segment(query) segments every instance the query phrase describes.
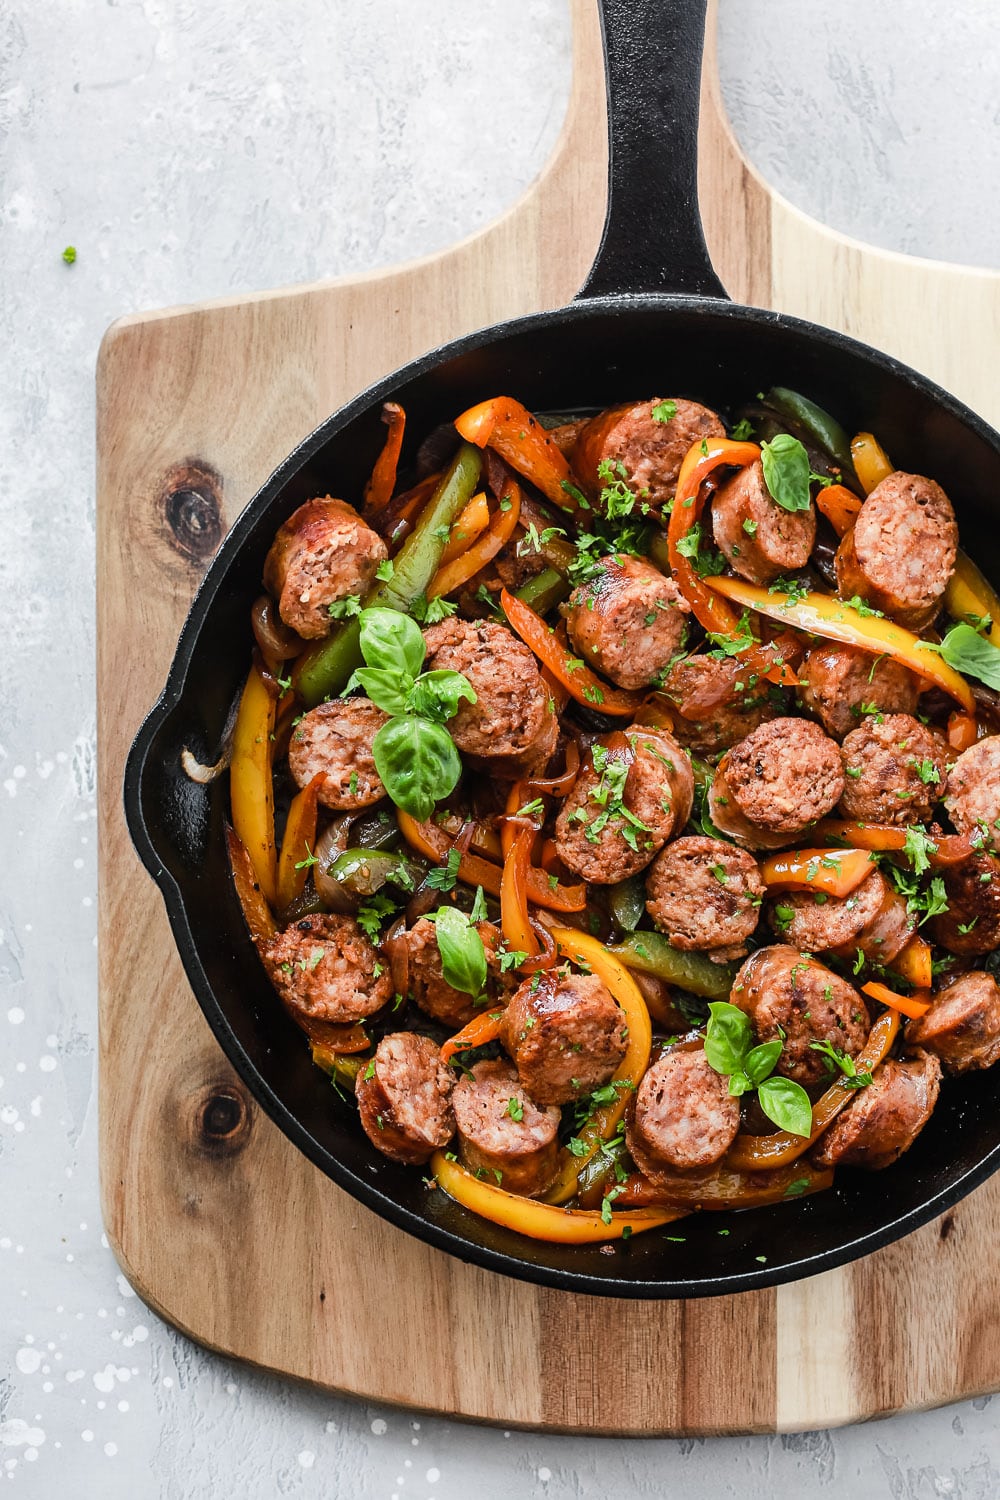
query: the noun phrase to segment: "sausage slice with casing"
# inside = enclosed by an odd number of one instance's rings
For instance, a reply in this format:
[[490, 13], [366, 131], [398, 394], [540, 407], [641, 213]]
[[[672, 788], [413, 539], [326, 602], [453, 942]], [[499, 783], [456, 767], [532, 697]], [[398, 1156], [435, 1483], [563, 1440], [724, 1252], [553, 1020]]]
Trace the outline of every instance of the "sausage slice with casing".
[[886, 715], [873, 714], [843, 739], [842, 751], [845, 778], [840, 810], [847, 819], [893, 825], [929, 822], [935, 804], [941, 799], [947, 776], [948, 748], [943, 738], [906, 713]]
[[575, 590], [563, 608], [569, 638], [582, 659], [622, 688], [636, 689], [653, 684], [683, 645], [690, 607], [673, 580], [643, 559], [622, 555], [603, 558], [597, 572]]
[[[700, 754], [711, 754], [731, 747], [760, 725], [779, 716], [782, 711], [782, 694], [763, 681], [746, 682], [734, 697], [730, 662], [724, 659], [695, 654], [675, 663], [666, 676], [663, 691], [676, 708], [672, 713], [674, 738], [682, 745]], [[716, 698], [709, 707], [698, 708], [698, 701]]]
[[912, 1145], [932, 1114], [939, 1094], [941, 1070], [937, 1056], [923, 1051], [908, 1061], [887, 1060], [877, 1070], [870, 1084], [858, 1090], [853, 1100], [821, 1138], [812, 1155], [813, 1162], [820, 1168], [847, 1166], [878, 1170], [891, 1166]]
[[762, 724], [724, 755], [711, 787], [709, 804], [712, 820], [721, 831], [751, 848], [780, 847], [794, 842], [808, 826], [831, 811], [842, 795], [844, 780], [838, 746], [812, 721], [788, 716]]
[[318, 773], [322, 775], [318, 800], [322, 806], [335, 810], [357, 810], [371, 805], [385, 797], [385, 789], [376, 769], [372, 748], [375, 735], [390, 717], [367, 698], [350, 698], [323, 702], [302, 717], [293, 730], [289, 744], [288, 761], [291, 773], [299, 787], [306, 787]]
[[711, 1068], [702, 1049], [691, 1050], [669, 1049], [649, 1068], [640, 1083], [626, 1126], [626, 1144], [640, 1172], [653, 1183], [668, 1182], [677, 1171], [704, 1169], [719, 1161], [732, 1144], [740, 1124], [740, 1101], [728, 1093], [728, 1079]]
[[776, 945], [756, 950], [737, 972], [730, 1000], [749, 1014], [759, 1043], [781, 1038], [784, 1046], [774, 1071], [807, 1086], [824, 1082], [828, 1076], [825, 1056], [810, 1045], [814, 1042], [829, 1042], [845, 1055], [856, 1056], [864, 1046], [870, 1027], [866, 1004], [850, 984], [825, 966], [789, 945]]
[[758, 460], [737, 473], [718, 489], [712, 501], [712, 523], [715, 542], [737, 575], [757, 584], [770, 584], [780, 575], [804, 567], [808, 562], [815, 542], [817, 525], [815, 509], [811, 501], [807, 510], [790, 512], [778, 504], [767, 489], [762, 462]]
[[916, 928], [916, 919], [882, 873], [873, 867], [871, 872], [849, 896], [840, 898], [809, 890], [786, 891], [775, 895], [768, 903], [768, 921], [776, 933], [791, 945], [805, 952], [831, 952], [845, 958], [854, 958], [858, 949], [871, 961], [878, 964], [887, 964], [903, 950]]
[[353, 1023], [375, 1013], [392, 999], [393, 987], [388, 965], [381, 964], [377, 951], [353, 917], [338, 915], [307, 915], [268, 941], [262, 955], [271, 980], [288, 1007], [304, 1016], [334, 1023]]
[[503, 1061], [480, 1061], [457, 1081], [452, 1098], [460, 1145], [458, 1150], [464, 1165], [478, 1176], [508, 1191], [530, 1197], [544, 1193], [558, 1173], [558, 1131], [561, 1113], [557, 1107], [538, 1107], [524, 1089], [513, 1066]]
[[589, 420], [576, 436], [572, 457], [573, 469], [590, 494], [597, 498], [606, 481], [601, 473], [602, 465], [611, 464], [614, 479], [623, 478], [645, 511], [664, 508], [674, 495], [681, 463], [693, 444], [707, 438], [725, 437], [725, 428], [716, 413], [694, 401], [677, 398], [667, 401], [658, 399], [618, 405]]
[[982, 971], [973, 971], [963, 975], [938, 994], [927, 1013], [907, 1026], [906, 1041], [908, 1047], [921, 1047], [937, 1053], [949, 1074], [992, 1066], [1000, 1057], [1000, 988], [992, 976]]
[[412, 1165], [423, 1164], [451, 1139], [456, 1127], [451, 1104], [453, 1076], [441, 1059], [439, 1046], [432, 1040], [409, 1031], [383, 1036], [372, 1059], [358, 1073], [355, 1089], [361, 1123], [373, 1145], [391, 1159]]
[[951, 503], [942, 488], [932, 479], [895, 470], [869, 493], [853, 526], [841, 540], [834, 560], [839, 594], [845, 600], [857, 596], [902, 625], [919, 632], [934, 620], [956, 562], [958, 531]]
[[537, 974], [517, 988], [504, 1014], [500, 1040], [515, 1064], [521, 1084], [538, 1105], [560, 1105], [585, 1096], [608, 1082], [626, 1052], [627, 1028], [624, 1015], [601, 980], [595, 975], [583, 975], [560, 969]]
[[372, 585], [377, 567], [388, 555], [386, 544], [345, 501], [328, 497], [312, 499], [300, 506], [279, 529], [265, 561], [263, 579], [266, 587], [276, 596], [281, 619], [306, 640], [327, 636], [334, 623], [328, 606], [350, 596], [364, 596]]
[[744, 956], [746, 941], [756, 929], [765, 888], [756, 862], [750, 853], [723, 841], [701, 836], [684, 836], [671, 842], [656, 858], [646, 877], [647, 910], [657, 928], [680, 950], [707, 951], [718, 963]]
[[933, 918], [929, 924], [934, 941], [952, 953], [963, 956], [977, 956], [989, 953], [1000, 946], [1000, 861], [992, 854], [985, 853], [973, 856], [943, 871], [944, 892], [947, 905], [946, 909]]
[[858, 727], [862, 719], [861, 705], [885, 714], [914, 714], [918, 702], [919, 682], [912, 672], [888, 656], [876, 656], [849, 645], [821, 642], [807, 652], [799, 668], [799, 697], [803, 707], [815, 715], [828, 734], [839, 740]]
[[985, 847], [1000, 853], [1000, 764], [1000, 736], [990, 736], [978, 741], [958, 756], [948, 776], [944, 804], [952, 821], [960, 833], [970, 834], [981, 829]]

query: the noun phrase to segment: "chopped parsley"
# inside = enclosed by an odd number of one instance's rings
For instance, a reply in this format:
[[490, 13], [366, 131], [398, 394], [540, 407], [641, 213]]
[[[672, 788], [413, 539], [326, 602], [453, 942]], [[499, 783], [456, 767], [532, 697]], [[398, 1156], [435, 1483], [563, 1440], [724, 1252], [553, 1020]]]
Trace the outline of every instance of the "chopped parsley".
[[452, 848], [448, 853], [446, 863], [443, 867], [436, 867], [431, 869], [426, 876], [426, 883], [428, 887], [445, 892], [451, 891], [456, 885], [462, 857], [461, 851], [457, 848]]
[[652, 420], [657, 423], [665, 424], [673, 420], [677, 412], [676, 402], [672, 400], [664, 400], [653, 406], [651, 412]]

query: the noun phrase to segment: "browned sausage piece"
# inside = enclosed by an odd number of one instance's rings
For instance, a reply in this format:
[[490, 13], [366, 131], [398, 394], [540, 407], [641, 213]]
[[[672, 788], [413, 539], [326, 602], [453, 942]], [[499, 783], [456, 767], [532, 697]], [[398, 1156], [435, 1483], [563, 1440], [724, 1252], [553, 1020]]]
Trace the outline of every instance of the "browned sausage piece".
[[577, 435], [572, 456], [573, 467], [584, 488], [596, 498], [606, 481], [599, 472], [601, 465], [611, 463], [616, 478], [624, 478], [638, 499], [651, 509], [661, 509], [673, 498], [682, 461], [692, 445], [706, 438], [725, 437], [725, 429], [717, 414], [698, 403], [679, 398], [669, 401], [658, 399], [616, 406], [591, 419]]
[[875, 714], [844, 738], [842, 749], [845, 776], [841, 807], [844, 818], [898, 826], [929, 821], [934, 806], [943, 796], [947, 775], [948, 748], [943, 738], [906, 713], [883, 716]]
[[715, 542], [737, 575], [757, 584], [769, 584], [780, 575], [804, 567], [808, 562], [815, 542], [817, 521], [813, 503], [806, 511], [789, 512], [772, 499], [765, 482], [762, 461], [758, 461], [737, 473], [717, 490], [712, 501], [712, 522]]
[[460, 1145], [460, 1156], [466, 1167], [480, 1177], [511, 1192], [531, 1197], [544, 1193], [558, 1173], [558, 1132], [561, 1111], [555, 1107], [539, 1108], [526, 1093], [513, 1066], [503, 1061], [480, 1061], [457, 1082], [452, 1098]]
[[844, 782], [838, 746], [812, 721], [788, 716], [761, 725], [726, 753], [717, 771], [709, 801], [712, 819], [723, 832], [753, 847], [774, 847], [793, 842], [808, 826], [831, 811], [841, 797]]
[[1000, 736], [990, 736], [977, 742], [958, 756], [948, 776], [944, 804], [955, 827], [962, 833], [971, 834], [978, 828], [983, 832], [984, 846], [1000, 852], [1000, 753]]
[[925, 1015], [907, 1025], [906, 1045], [925, 1048], [938, 1055], [950, 1074], [987, 1068], [1000, 1059], [1000, 988], [992, 976], [982, 971], [972, 971], [961, 976], [940, 992]]
[[884, 714], [914, 714], [921, 686], [914, 674], [888, 656], [875, 656], [851, 646], [831, 643], [819, 643], [807, 652], [799, 669], [799, 696], [804, 708], [816, 716], [827, 733], [839, 740], [860, 725], [862, 704]]
[[645, 868], [663, 846], [688, 821], [693, 801], [693, 775], [688, 756], [663, 729], [634, 729], [627, 732], [628, 752], [624, 758], [607, 751], [607, 736], [594, 743], [571, 793], [565, 799], [556, 822], [554, 835], [559, 857], [568, 868], [594, 884], [613, 884]]
[[890, 1166], [911, 1146], [930, 1117], [938, 1099], [941, 1071], [938, 1059], [930, 1053], [920, 1052], [910, 1061], [889, 1059], [878, 1068], [870, 1084], [857, 1091], [853, 1100], [821, 1138], [812, 1155], [813, 1162], [821, 1168], [848, 1166], [877, 1170]]
[[580, 433], [586, 428], [590, 419], [584, 418], [566, 422], [548, 430], [548, 434], [562, 454], [567, 457], [571, 457]]
[[600, 978], [559, 969], [531, 977], [516, 990], [504, 1014], [500, 1040], [516, 1066], [521, 1085], [539, 1105], [560, 1105], [587, 1095], [608, 1082], [624, 1055], [627, 1042], [627, 1026], [623, 1014]]
[[[408, 931], [400, 934], [399, 940], [406, 947], [409, 994], [422, 1011], [453, 1030], [458, 1030], [485, 1009], [481, 1003], [478, 1007], [470, 994], [455, 989], [445, 981], [434, 923], [421, 917]], [[478, 923], [477, 930], [483, 942], [488, 968], [487, 995], [492, 1001], [507, 987], [507, 982], [501, 980], [495, 947], [497, 930], [490, 922]]]
[[666, 1050], [642, 1077], [626, 1126], [626, 1144], [640, 1172], [654, 1183], [668, 1181], [674, 1172], [708, 1167], [720, 1160], [734, 1140], [739, 1127], [740, 1111], [739, 1100], [728, 1093], [728, 1080], [710, 1067], [703, 1050]]
[[465, 674], [477, 695], [476, 703], [463, 702], [447, 726], [456, 745], [472, 767], [508, 776], [543, 768], [555, 749], [558, 737], [558, 722], [552, 699], [530, 650], [504, 626], [492, 620], [468, 621], [452, 617], [428, 628], [424, 633], [428, 654], [424, 670], [451, 669]]
[[854, 958], [858, 949], [874, 962], [884, 964], [895, 958], [913, 935], [917, 919], [909, 913], [905, 902], [881, 873], [875, 868], [848, 897], [837, 898], [818, 891], [798, 890], [779, 893], [768, 903], [767, 918], [774, 931], [791, 945], [805, 952], [833, 952], [845, 958]]
[[857, 596], [908, 628], [919, 631], [933, 621], [956, 561], [958, 533], [951, 502], [938, 484], [926, 477], [895, 471], [882, 480], [867, 497], [856, 522], [840, 542], [835, 559], [838, 592], [845, 600]]
[[[706, 655], [692, 655], [674, 664], [666, 677], [663, 691], [679, 711], [672, 711], [675, 738], [683, 745], [700, 754], [711, 754], [729, 748], [761, 724], [777, 717], [783, 712], [781, 692], [764, 682], [749, 683], [735, 700], [728, 699], [731, 686], [731, 670], [729, 661]], [[685, 701], [691, 701], [695, 694], [704, 695], [718, 688], [726, 688], [725, 696], [705, 712], [687, 716], [683, 712]]]
[[683, 645], [690, 607], [673, 581], [643, 559], [623, 555], [603, 558], [598, 572], [574, 591], [564, 608], [568, 635], [581, 659], [625, 689], [637, 689], [654, 683]]
[[355, 810], [372, 805], [387, 794], [376, 770], [372, 749], [373, 738], [390, 717], [366, 698], [325, 701], [303, 716], [292, 732], [288, 754], [289, 769], [298, 785], [305, 788], [317, 773], [323, 775], [319, 795], [320, 804], [334, 810]]
[[737, 972], [730, 1000], [750, 1015], [759, 1042], [783, 1037], [783, 1047], [775, 1071], [806, 1086], [826, 1081], [828, 1073], [823, 1054], [811, 1048], [811, 1042], [827, 1040], [842, 1052], [855, 1057], [866, 1042], [870, 1021], [865, 1003], [849, 983], [816, 961], [785, 944], [756, 950]]
[[328, 606], [351, 595], [365, 595], [373, 581], [377, 567], [388, 555], [386, 544], [345, 501], [328, 497], [306, 501], [280, 528], [265, 561], [263, 579], [266, 587], [276, 596], [281, 619], [305, 639], [318, 639], [328, 634], [333, 623]]
[[1000, 946], [1000, 860], [989, 854], [980, 854], [942, 871], [947, 910], [932, 919], [930, 925], [933, 940], [953, 953], [964, 956], [983, 955]]
[[439, 1047], [433, 1040], [410, 1032], [388, 1034], [379, 1041], [374, 1058], [358, 1072], [355, 1090], [361, 1124], [373, 1145], [391, 1159], [412, 1165], [424, 1164], [434, 1151], [446, 1145], [456, 1129], [451, 1103], [453, 1076], [441, 1060]]
[[287, 1005], [308, 1017], [335, 1023], [353, 1023], [377, 1012], [392, 998], [393, 988], [388, 966], [381, 963], [377, 951], [352, 917], [337, 915], [310, 915], [293, 924], [270, 940], [263, 956], [272, 982]]
[[746, 939], [756, 930], [764, 887], [755, 859], [748, 853], [720, 840], [698, 836], [684, 836], [670, 843], [656, 858], [646, 878], [647, 910], [657, 928], [666, 934], [673, 946], [683, 950], [705, 951], [719, 963], [744, 956]]

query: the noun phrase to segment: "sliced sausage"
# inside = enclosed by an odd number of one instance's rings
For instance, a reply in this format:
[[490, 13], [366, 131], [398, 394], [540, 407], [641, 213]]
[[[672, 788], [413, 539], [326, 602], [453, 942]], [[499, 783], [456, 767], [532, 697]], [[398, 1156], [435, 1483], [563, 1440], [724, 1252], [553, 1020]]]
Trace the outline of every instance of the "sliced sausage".
[[1000, 736], [990, 736], [977, 742], [958, 756], [948, 776], [944, 804], [955, 827], [962, 833], [971, 834], [977, 829], [982, 831], [985, 845], [1000, 853]]
[[712, 501], [711, 515], [715, 542], [737, 575], [757, 584], [769, 584], [780, 575], [800, 569], [808, 563], [816, 538], [816, 512], [812, 501], [806, 511], [788, 512], [771, 497], [764, 480], [763, 463], [759, 460], [738, 472], [717, 490]]
[[965, 956], [985, 955], [1000, 946], [1000, 860], [989, 854], [980, 854], [942, 871], [947, 909], [930, 921], [933, 940], [955, 954]]
[[377, 951], [352, 917], [337, 915], [310, 915], [293, 924], [270, 940], [264, 951], [265, 966], [278, 993], [290, 1008], [312, 1018], [335, 1023], [353, 1023], [377, 1012], [392, 998], [393, 986], [388, 966], [381, 963]]
[[562, 423], [548, 430], [548, 434], [562, 454], [570, 459], [580, 434], [588, 426], [589, 418], [583, 418]]
[[947, 776], [948, 748], [943, 738], [906, 713], [871, 716], [844, 738], [842, 752], [845, 777], [841, 808], [844, 818], [898, 826], [930, 821], [934, 805], [942, 798]]
[[818, 891], [799, 890], [780, 893], [768, 903], [767, 918], [774, 931], [791, 945], [805, 952], [832, 952], [841, 957], [853, 959], [859, 949], [871, 961], [883, 965], [896, 957], [912, 936], [917, 921], [908, 911], [906, 904], [879, 870], [874, 869], [848, 897], [837, 898]]
[[668, 1181], [677, 1170], [701, 1170], [719, 1161], [731, 1145], [738, 1131], [740, 1119], [739, 1100], [728, 1093], [728, 1080], [710, 1067], [703, 1050], [666, 1050], [642, 1077], [626, 1126], [626, 1144], [640, 1172], [654, 1183]]
[[614, 884], [645, 868], [672, 835], [685, 826], [693, 803], [693, 775], [689, 759], [673, 738], [662, 729], [633, 729], [625, 737], [628, 747], [617, 749], [621, 736], [600, 738], [592, 748], [572, 790], [563, 803], [553, 831], [560, 860], [575, 873], [594, 884]]
[[913, 1059], [905, 1061], [889, 1059], [878, 1068], [870, 1084], [858, 1090], [853, 1100], [837, 1117], [812, 1154], [812, 1161], [821, 1168], [848, 1166], [877, 1170], [891, 1166], [912, 1145], [932, 1114], [939, 1094], [941, 1070], [939, 1060], [929, 1052], [919, 1052]]
[[439, 1046], [431, 1039], [408, 1031], [386, 1035], [380, 1040], [373, 1059], [358, 1072], [355, 1089], [362, 1127], [374, 1146], [391, 1159], [415, 1166], [425, 1163], [435, 1151], [446, 1145], [456, 1130], [451, 1103], [453, 1076], [441, 1059]]
[[319, 804], [334, 810], [355, 810], [372, 805], [387, 794], [375, 767], [372, 749], [374, 736], [390, 717], [367, 698], [350, 698], [323, 702], [302, 717], [292, 732], [288, 753], [289, 769], [299, 787], [306, 787], [317, 774], [322, 774], [319, 793]]
[[516, 1066], [521, 1085], [539, 1105], [559, 1105], [578, 1099], [607, 1083], [625, 1054], [628, 1034], [624, 1016], [600, 978], [561, 970], [547, 971], [524, 982], [513, 995], [504, 1014], [500, 1040]]
[[839, 595], [846, 599], [857, 596], [910, 629], [919, 631], [932, 622], [956, 562], [958, 531], [951, 503], [939, 485], [927, 477], [895, 471], [882, 480], [866, 498], [856, 522], [841, 541], [834, 559]]
[[745, 956], [745, 942], [756, 929], [765, 888], [755, 860], [749, 853], [723, 841], [701, 836], [684, 836], [670, 843], [656, 858], [646, 878], [646, 908], [656, 927], [667, 935], [672, 945], [683, 950], [707, 951], [718, 963]]
[[623, 555], [605, 557], [593, 577], [577, 588], [564, 607], [568, 636], [583, 660], [625, 689], [636, 689], [655, 683], [683, 645], [690, 608], [674, 581], [643, 559]]
[[823, 1053], [812, 1048], [811, 1042], [829, 1041], [841, 1052], [855, 1057], [864, 1045], [871, 1025], [864, 1001], [847, 981], [791, 946], [777, 945], [756, 950], [737, 972], [730, 1000], [750, 1015], [759, 1042], [781, 1038], [784, 1044], [775, 1071], [806, 1086], [824, 1082], [828, 1075]]
[[926, 1048], [938, 1055], [949, 1074], [991, 1067], [1000, 1057], [1000, 988], [992, 976], [982, 971], [972, 971], [961, 976], [940, 992], [925, 1015], [907, 1025], [906, 1046]]
[[589, 420], [576, 437], [572, 459], [574, 471], [590, 494], [597, 497], [606, 481], [600, 473], [601, 465], [611, 464], [615, 477], [625, 479], [640, 502], [651, 510], [664, 508], [674, 495], [681, 463], [693, 444], [707, 438], [725, 437], [724, 425], [715, 413], [698, 403], [679, 398], [669, 401], [658, 399], [618, 405]]
[[388, 555], [386, 544], [345, 501], [328, 497], [312, 499], [300, 506], [279, 529], [265, 561], [263, 583], [277, 599], [280, 618], [306, 640], [327, 636], [334, 622], [328, 606], [350, 596], [364, 596], [372, 585], [377, 567]]
[[812, 721], [788, 716], [761, 725], [726, 753], [719, 765], [710, 795], [710, 812], [718, 828], [751, 847], [776, 847], [793, 842], [806, 828], [832, 810], [841, 796], [844, 782], [838, 746]]
[[[434, 923], [421, 917], [413, 927], [400, 935], [398, 941], [406, 948], [408, 987], [410, 996], [424, 1013], [453, 1030], [458, 1030], [483, 1011], [483, 1004], [475, 1005], [472, 995], [455, 989], [445, 980]], [[478, 923], [477, 930], [483, 942], [488, 967], [487, 999], [494, 999], [506, 986], [500, 978], [496, 949], [497, 930], [490, 922]]]
[[816, 716], [827, 733], [839, 741], [860, 725], [862, 705], [884, 714], [914, 714], [921, 685], [914, 674], [888, 656], [877, 656], [848, 645], [821, 642], [806, 653], [799, 669], [799, 695], [803, 708]]
[[[715, 657], [697, 654], [675, 663], [667, 674], [662, 690], [679, 711], [672, 711], [675, 738], [683, 745], [700, 754], [712, 754], [731, 747], [761, 724], [778, 717], [783, 713], [783, 694], [763, 681], [754, 682], [751, 676], [735, 699], [730, 698], [731, 672], [729, 662]], [[727, 691], [707, 711], [685, 714], [685, 703], [694, 700], [695, 695], [703, 697], [722, 687]]]
[[491, 620], [468, 621], [454, 616], [424, 631], [428, 654], [425, 670], [453, 669], [466, 675], [478, 697], [475, 703], [463, 701], [447, 726], [456, 745], [472, 767], [508, 776], [542, 768], [556, 749], [558, 723], [553, 701], [530, 650], [503, 625]]
[[558, 1173], [558, 1131], [561, 1113], [557, 1107], [538, 1108], [524, 1089], [513, 1066], [503, 1061], [480, 1061], [458, 1080], [452, 1098], [462, 1161], [475, 1174], [507, 1191], [531, 1197], [544, 1193]]

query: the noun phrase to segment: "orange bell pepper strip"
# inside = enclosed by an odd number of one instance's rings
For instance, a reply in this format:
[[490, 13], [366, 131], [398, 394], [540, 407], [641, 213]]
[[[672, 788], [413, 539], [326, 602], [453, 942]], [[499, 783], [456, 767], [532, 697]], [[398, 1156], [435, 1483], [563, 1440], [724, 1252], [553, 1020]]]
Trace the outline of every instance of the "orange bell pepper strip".
[[479, 491], [468, 503], [452, 526], [449, 539], [441, 558], [442, 567], [462, 555], [487, 527], [490, 519], [488, 501], [484, 491]]
[[542, 950], [531, 926], [527, 894], [527, 876], [535, 830], [526, 826], [516, 833], [505, 859], [501, 880], [501, 925], [507, 949], [534, 957]]
[[460, 435], [468, 442], [478, 447], [491, 447], [518, 473], [536, 487], [548, 499], [562, 508], [571, 511], [577, 508], [579, 495], [568, 462], [553, 439], [537, 420], [520, 402], [508, 397], [498, 397], [483, 402], [461, 414], [454, 424]]
[[652, 1027], [645, 1001], [629, 971], [595, 938], [572, 928], [551, 928], [559, 953], [577, 965], [588, 969], [603, 982], [622, 1011], [627, 1032], [625, 1053], [611, 1080], [617, 1086], [614, 1101], [599, 1107], [592, 1113], [578, 1138], [584, 1149], [578, 1156], [563, 1148], [559, 1177], [544, 1196], [546, 1203], [559, 1204], [567, 1202], [577, 1191], [580, 1171], [599, 1151], [603, 1142], [615, 1134], [630, 1099], [648, 1066], [652, 1041]]
[[293, 1012], [293, 1018], [309, 1038], [313, 1060], [327, 1071], [332, 1071], [335, 1059], [365, 1051], [371, 1046], [371, 1039], [361, 1023], [337, 1024], [312, 1020]]
[[563, 1208], [514, 1194], [476, 1177], [439, 1150], [431, 1159], [431, 1171], [439, 1187], [462, 1205], [483, 1218], [531, 1238], [558, 1244], [592, 1244], [612, 1241], [659, 1227], [686, 1215], [687, 1209], [637, 1209], [605, 1217], [600, 1211]]
[[969, 683], [937, 653], [924, 648], [920, 638], [900, 625], [880, 616], [862, 616], [835, 596], [811, 591], [800, 596], [772, 591], [737, 578], [720, 576], [703, 580], [712, 590], [741, 606], [813, 635], [849, 644], [876, 655], [889, 655], [918, 675], [933, 682], [957, 701], [968, 712], [974, 712], [975, 701]]
[[257, 881], [267, 902], [273, 905], [276, 894], [276, 858], [272, 769], [272, 736], [275, 725], [275, 700], [257, 668], [253, 667], [248, 676], [240, 702], [234, 732], [230, 776], [230, 796], [233, 827], [248, 853]]
[[318, 794], [325, 776], [320, 772], [299, 792], [290, 805], [277, 867], [276, 902], [279, 909], [285, 909], [304, 890], [312, 858], [312, 847], [315, 843], [318, 808]]
[[947, 725], [946, 736], [949, 746], [960, 753], [975, 743], [978, 738], [978, 724], [975, 716], [961, 711], [956, 711], [950, 714]]
[[910, 1018], [915, 1019], [925, 1015], [931, 1007], [927, 990], [916, 992], [911, 996], [903, 996], [893, 991], [883, 984], [873, 981], [862, 986], [863, 993], [889, 1007], [892, 1012], [897, 1011]]
[[918, 990], [929, 990], [933, 981], [932, 948], [920, 935], [915, 935], [887, 966]]
[[[784, 1166], [797, 1159], [808, 1150], [854, 1096], [854, 1091], [838, 1080], [829, 1087], [813, 1107], [812, 1130], [808, 1138], [784, 1131], [764, 1136], [738, 1135], [724, 1161], [725, 1167], [742, 1171], [768, 1170]], [[865, 1045], [854, 1059], [858, 1072], [873, 1072], [888, 1056], [899, 1030], [899, 1015], [895, 1009], [884, 1011], [875, 1021]]]
[[[558, 882], [551, 884], [548, 875], [531, 865], [528, 870], [526, 880], [528, 896], [532, 903], [553, 911], [566, 913], [583, 911], [586, 906], [586, 888], [585, 884], [565, 885]], [[431, 821], [423, 823], [397, 808], [397, 819], [404, 838], [414, 849], [441, 864], [445, 862], [453, 843], [452, 838], [438, 825]], [[499, 898], [501, 894], [502, 869], [497, 865], [477, 855], [462, 853], [457, 876], [465, 883], [474, 886], [481, 885], [486, 892]]]
[[443, 1043], [441, 1049], [441, 1059], [446, 1065], [456, 1053], [484, 1045], [497, 1039], [499, 1035], [503, 1014], [502, 1009], [477, 1015], [455, 1034]]
[[373, 467], [372, 473], [365, 487], [363, 501], [363, 515], [368, 522], [381, 514], [391, 498], [395, 487], [398, 464], [406, 423], [405, 410], [396, 402], [385, 402], [382, 409], [381, 418], [389, 430], [383, 447]]
[[737, 1210], [765, 1206], [806, 1196], [829, 1188], [833, 1183], [833, 1170], [819, 1170], [806, 1163], [793, 1163], [763, 1174], [740, 1172], [721, 1165], [711, 1177], [696, 1176], [688, 1182], [680, 1175], [668, 1185], [657, 1186], [639, 1174], [630, 1176], [616, 1202], [616, 1207], [683, 1206], [697, 1210], [716, 1211]]
[[668, 554], [671, 573], [699, 623], [714, 634], [731, 635], [737, 631], [738, 618], [728, 605], [706, 588], [706, 582], [697, 572], [690, 559], [679, 551], [678, 545], [700, 519], [705, 500], [702, 487], [706, 479], [720, 466], [744, 467], [758, 460], [761, 451], [758, 444], [715, 438], [692, 445], [682, 462], [667, 531]]
[[516, 526], [520, 510], [520, 487], [513, 484], [504, 499], [511, 502], [507, 510], [499, 509], [495, 512], [486, 531], [460, 555], [439, 569], [427, 590], [428, 599], [453, 593], [470, 579], [495, 556], [510, 539]]
[[958, 622], [975, 623], [988, 617], [991, 623], [986, 637], [995, 645], [1000, 647], [1000, 596], [967, 554], [959, 550], [954, 569], [944, 594], [944, 605], [950, 616]]
[[576, 701], [612, 716], [633, 718], [643, 700], [643, 695], [614, 688], [595, 675], [580, 658], [575, 658], [536, 611], [503, 588], [500, 597], [501, 606], [511, 627]]
[[838, 537], [843, 537], [851, 529], [861, 511], [862, 501], [851, 491], [840, 485], [832, 485], [820, 489], [816, 497], [816, 504], [821, 513], [829, 520]]
[[226, 830], [227, 851], [234, 885], [249, 932], [258, 953], [276, 933], [277, 929], [273, 915], [263, 893], [246, 847], [233, 828], [227, 825]]
[[[823, 819], [811, 831], [818, 836], [835, 839], [856, 848], [879, 852], [901, 852], [905, 847], [907, 832], [906, 828], [889, 825], [870, 824], [833, 819]], [[925, 846], [930, 866], [941, 868], [960, 863], [976, 851], [967, 835], [939, 835]]]
[[760, 866], [761, 877], [768, 888], [792, 888], [820, 891], [837, 898], [847, 897], [867, 878], [874, 868], [869, 853], [862, 849], [846, 849], [814, 848], [774, 854], [763, 860]]

